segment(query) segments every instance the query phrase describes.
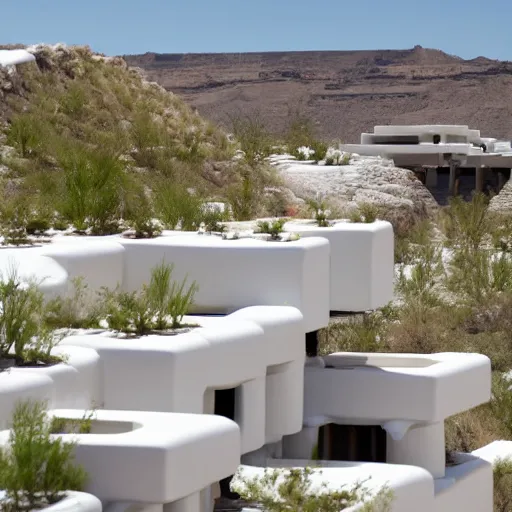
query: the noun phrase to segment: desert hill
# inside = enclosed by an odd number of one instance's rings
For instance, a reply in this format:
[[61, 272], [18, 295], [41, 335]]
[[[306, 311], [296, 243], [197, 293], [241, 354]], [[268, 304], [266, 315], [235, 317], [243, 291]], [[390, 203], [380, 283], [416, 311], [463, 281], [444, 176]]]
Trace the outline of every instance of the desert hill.
[[290, 111], [298, 109], [316, 122], [320, 136], [356, 143], [362, 131], [370, 130], [375, 124], [411, 124], [426, 123], [467, 124], [480, 129], [485, 136], [512, 138], [512, 62], [503, 62], [482, 57], [466, 60], [440, 51], [418, 47], [407, 50], [335, 51], [201, 54], [151, 54], [123, 56], [129, 65], [143, 68], [149, 79], [180, 95], [201, 114], [213, 121], [229, 126], [231, 117], [242, 112], [253, 112], [261, 116], [272, 130], [280, 132]]

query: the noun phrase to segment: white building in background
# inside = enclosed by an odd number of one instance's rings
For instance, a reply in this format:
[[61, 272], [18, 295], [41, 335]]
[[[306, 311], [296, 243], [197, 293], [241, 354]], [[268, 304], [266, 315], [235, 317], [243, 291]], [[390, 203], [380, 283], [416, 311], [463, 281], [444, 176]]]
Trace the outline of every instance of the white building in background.
[[456, 193], [456, 185], [460, 169], [475, 169], [475, 190], [483, 191], [486, 175], [490, 172], [498, 172], [499, 190], [510, 177], [512, 166], [512, 149], [510, 141], [501, 141], [495, 138], [482, 138], [480, 132], [463, 125], [393, 125], [389, 126], [374, 126], [374, 133], [361, 133], [361, 144], [341, 144], [340, 149], [346, 152], [355, 153], [366, 156], [379, 156], [393, 160], [396, 166], [408, 168], [424, 173], [425, 180], [435, 184], [438, 168], [450, 167], [450, 193]]

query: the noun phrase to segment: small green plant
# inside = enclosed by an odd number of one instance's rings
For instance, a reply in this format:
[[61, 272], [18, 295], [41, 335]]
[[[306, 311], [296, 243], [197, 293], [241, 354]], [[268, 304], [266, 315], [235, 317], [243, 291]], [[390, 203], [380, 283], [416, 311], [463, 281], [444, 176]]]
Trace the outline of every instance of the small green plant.
[[89, 411], [86, 411], [81, 419], [71, 419], [59, 417], [52, 417], [51, 422], [51, 434], [87, 434], [91, 433], [92, 427], [92, 421], [94, 420], [96, 411], [93, 409]]
[[204, 227], [205, 232], [210, 233], [222, 233], [225, 231], [226, 227], [221, 223], [229, 220], [229, 212], [226, 210], [221, 210], [221, 208], [217, 206], [203, 205], [203, 211], [201, 216], [201, 220]]
[[312, 213], [319, 227], [329, 227], [330, 224], [329, 220], [330, 212], [325, 201], [315, 199], [311, 199], [307, 201], [308, 206]]
[[236, 474], [231, 484], [232, 490], [236, 492], [247, 502], [258, 505], [267, 512], [338, 512], [349, 508], [357, 504], [364, 503], [362, 510], [369, 512], [381, 512], [388, 511], [392, 500], [392, 493], [387, 489], [382, 490], [372, 499], [369, 492], [361, 484], [357, 484], [351, 489], [331, 490], [326, 483], [319, 485], [313, 485], [313, 468], [305, 468], [265, 470], [262, 477], [245, 478], [242, 469]]
[[283, 228], [287, 220], [282, 218], [280, 219], [276, 219], [272, 221], [259, 221], [257, 225], [258, 231], [262, 233], [270, 234], [272, 240], [279, 240], [281, 234], [284, 230]]
[[376, 221], [379, 213], [379, 209], [376, 205], [369, 203], [360, 203], [357, 208], [350, 213], [349, 220], [356, 223], [372, 223]]
[[152, 269], [150, 283], [143, 286], [141, 290], [131, 293], [105, 289], [102, 292], [103, 301], [107, 324], [112, 329], [141, 336], [155, 330], [164, 330], [168, 328], [176, 329], [182, 326], [183, 317], [189, 310], [193, 303], [194, 296], [198, 288], [195, 282], [187, 286], [186, 276], [181, 282], [177, 282], [172, 279], [173, 265], [169, 265], [163, 262]]
[[0, 500], [0, 510], [8, 512], [25, 512], [46, 507], [63, 499], [67, 491], [82, 491], [87, 478], [85, 471], [74, 463], [73, 456], [74, 445], [52, 435], [52, 423], [47, 416], [46, 405], [39, 402], [25, 401], [18, 404], [14, 411], [10, 436], [8, 445], [0, 451], [0, 486], [6, 494]]
[[99, 327], [99, 323], [101, 316], [100, 308], [91, 295], [85, 282], [83, 277], [72, 278], [73, 292], [69, 297], [58, 297], [49, 301], [46, 305], [44, 313], [46, 325], [54, 329], [61, 328], [87, 329]]

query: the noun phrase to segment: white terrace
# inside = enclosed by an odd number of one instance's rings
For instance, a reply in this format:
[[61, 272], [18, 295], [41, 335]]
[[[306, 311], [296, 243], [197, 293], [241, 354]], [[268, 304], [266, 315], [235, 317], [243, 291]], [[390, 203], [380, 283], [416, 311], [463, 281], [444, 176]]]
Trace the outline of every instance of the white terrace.
[[[0, 426], [5, 429], [16, 401], [24, 397], [47, 399], [57, 417], [78, 418], [93, 404], [99, 405], [91, 433], [78, 436], [77, 458], [91, 474], [87, 490], [101, 501], [70, 493], [76, 510], [129, 511], [134, 503], [144, 512], [209, 512], [219, 491], [218, 482], [234, 473], [241, 462], [254, 473], [265, 467], [306, 466], [316, 445], [324, 457], [320, 463], [331, 488], [370, 477], [375, 492], [386, 483], [394, 492], [392, 510], [492, 512], [492, 467], [487, 458], [476, 455], [461, 455], [457, 465], [447, 467], [444, 458], [444, 418], [490, 400], [490, 362], [479, 354], [396, 355], [392, 354], [336, 354], [323, 358], [305, 358], [305, 337], [328, 325], [331, 310], [356, 311], [381, 307], [393, 298], [393, 232], [388, 223], [365, 224], [336, 223], [331, 228], [318, 228], [299, 222], [285, 229], [301, 232], [302, 239], [278, 243], [248, 238], [231, 241], [205, 234], [170, 232], [151, 240], [128, 240], [117, 235], [105, 238], [61, 236], [48, 245], [30, 248], [0, 249], [0, 269], [4, 273], [15, 264], [21, 275], [38, 279], [46, 297], [68, 294], [74, 277], [82, 276], [93, 292], [103, 286], [133, 291], [149, 281], [151, 268], [164, 261], [175, 265], [176, 280], [187, 276], [199, 286], [193, 317], [187, 320], [199, 326], [187, 333], [170, 336], [149, 335], [142, 338], [121, 338], [109, 332], [78, 332], [64, 339], [53, 353], [67, 355], [67, 363], [38, 368], [16, 368], [0, 373]], [[376, 462], [339, 461], [332, 450], [333, 443], [345, 442], [335, 432], [345, 425], [382, 429], [383, 456]], [[232, 419], [213, 416], [222, 390], [233, 390]], [[511, 451], [507, 443], [497, 452]]]

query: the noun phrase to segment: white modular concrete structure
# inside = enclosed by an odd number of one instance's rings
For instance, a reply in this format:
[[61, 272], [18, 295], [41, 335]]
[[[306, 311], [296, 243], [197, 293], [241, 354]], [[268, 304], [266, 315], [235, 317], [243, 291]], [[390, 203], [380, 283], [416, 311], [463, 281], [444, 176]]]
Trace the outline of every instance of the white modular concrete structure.
[[55, 346], [50, 354], [63, 357], [63, 362], [51, 366], [23, 367], [14, 367], [10, 372], [12, 376], [19, 375], [25, 376], [32, 375], [44, 375], [50, 378], [53, 384], [53, 396], [51, 404], [52, 408], [63, 408], [84, 409], [102, 406], [102, 386], [101, 363], [99, 354], [93, 349], [76, 346]]
[[83, 237], [59, 237], [67, 240], [29, 249], [9, 249], [5, 257], [1, 258], [4, 249], [0, 250], [0, 269], [12, 264], [27, 265], [31, 257], [38, 263], [31, 271], [31, 275], [45, 282], [50, 294], [62, 294], [63, 285], [71, 289], [71, 278], [83, 277], [91, 293], [98, 291], [103, 287], [113, 289], [118, 286], [125, 291], [136, 291], [149, 282], [152, 268], [163, 262], [174, 264], [173, 279], [180, 281], [187, 277], [190, 283], [195, 280], [199, 285], [192, 312], [204, 314], [228, 314], [242, 308], [255, 305], [286, 306], [296, 307], [303, 313], [305, 333], [327, 326], [329, 319], [329, 268], [330, 246], [326, 238], [313, 238], [283, 243], [275, 243], [252, 239], [224, 240], [215, 236], [193, 234], [160, 237], [153, 239], [132, 240], [119, 237], [103, 239]]
[[384, 220], [371, 223], [358, 223], [335, 221], [328, 227], [318, 227], [315, 221], [305, 221], [297, 220], [286, 223], [284, 227], [285, 231], [299, 234], [302, 238], [313, 237], [324, 237], [330, 241], [330, 311], [358, 312], [372, 310], [382, 307], [393, 300], [394, 286], [394, 237], [392, 225]]
[[303, 403], [304, 330], [303, 317], [296, 308], [267, 306], [243, 309], [226, 317], [186, 317], [186, 321], [205, 325], [187, 333], [170, 336], [149, 335], [139, 339], [112, 337], [110, 333], [66, 337], [61, 343], [62, 347], [74, 346], [87, 347], [96, 351], [100, 356], [102, 373], [99, 379], [103, 386], [100, 402], [108, 409], [197, 413], [213, 413], [215, 390], [236, 388], [236, 400], [235, 419], [240, 426], [242, 438], [242, 454], [261, 448], [267, 442], [280, 440], [283, 436], [300, 431], [302, 425]]
[[[74, 450], [76, 462], [82, 466], [90, 476], [85, 489], [103, 502], [171, 503], [180, 500], [196, 501], [200, 490], [236, 471], [240, 455], [240, 433], [237, 425], [229, 419], [211, 415], [174, 414], [134, 411], [118, 411], [96, 410], [90, 434], [58, 434], [63, 440], [77, 443]], [[52, 417], [80, 420], [87, 411], [56, 409], [49, 412]], [[0, 442], [6, 444], [10, 431], [0, 432]]]
[[0, 429], [8, 428], [12, 415], [17, 403], [21, 400], [31, 399], [46, 402], [51, 406], [55, 395], [54, 382], [49, 376], [43, 373], [33, 372], [21, 372], [13, 370], [0, 371]]
[[306, 428], [300, 433], [284, 440], [284, 455], [292, 458], [303, 457], [305, 452], [311, 454], [318, 437], [318, 427], [331, 423], [355, 425], [380, 425], [387, 433], [387, 462], [419, 466], [426, 469], [436, 478], [445, 478], [444, 419], [488, 401], [491, 395], [491, 377], [490, 360], [485, 356], [477, 354], [445, 353], [427, 355], [405, 354], [338, 353], [323, 357], [326, 367], [305, 367], [304, 405], [304, 424]]
[[195, 236], [158, 238], [147, 240], [119, 240], [126, 250], [123, 285], [123, 290], [130, 291], [138, 289], [149, 280], [151, 268], [163, 261], [175, 264], [174, 278], [180, 281], [186, 277], [197, 282], [200, 288], [196, 294], [193, 312], [205, 314], [218, 313], [228, 314], [245, 307], [256, 305], [292, 306], [297, 308], [303, 313], [305, 333], [327, 326], [329, 318], [329, 261], [330, 249], [328, 241], [323, 238], [313, 238], [283, 243], [276, 243], [253, 239], [225, 240], [215, 236]]

